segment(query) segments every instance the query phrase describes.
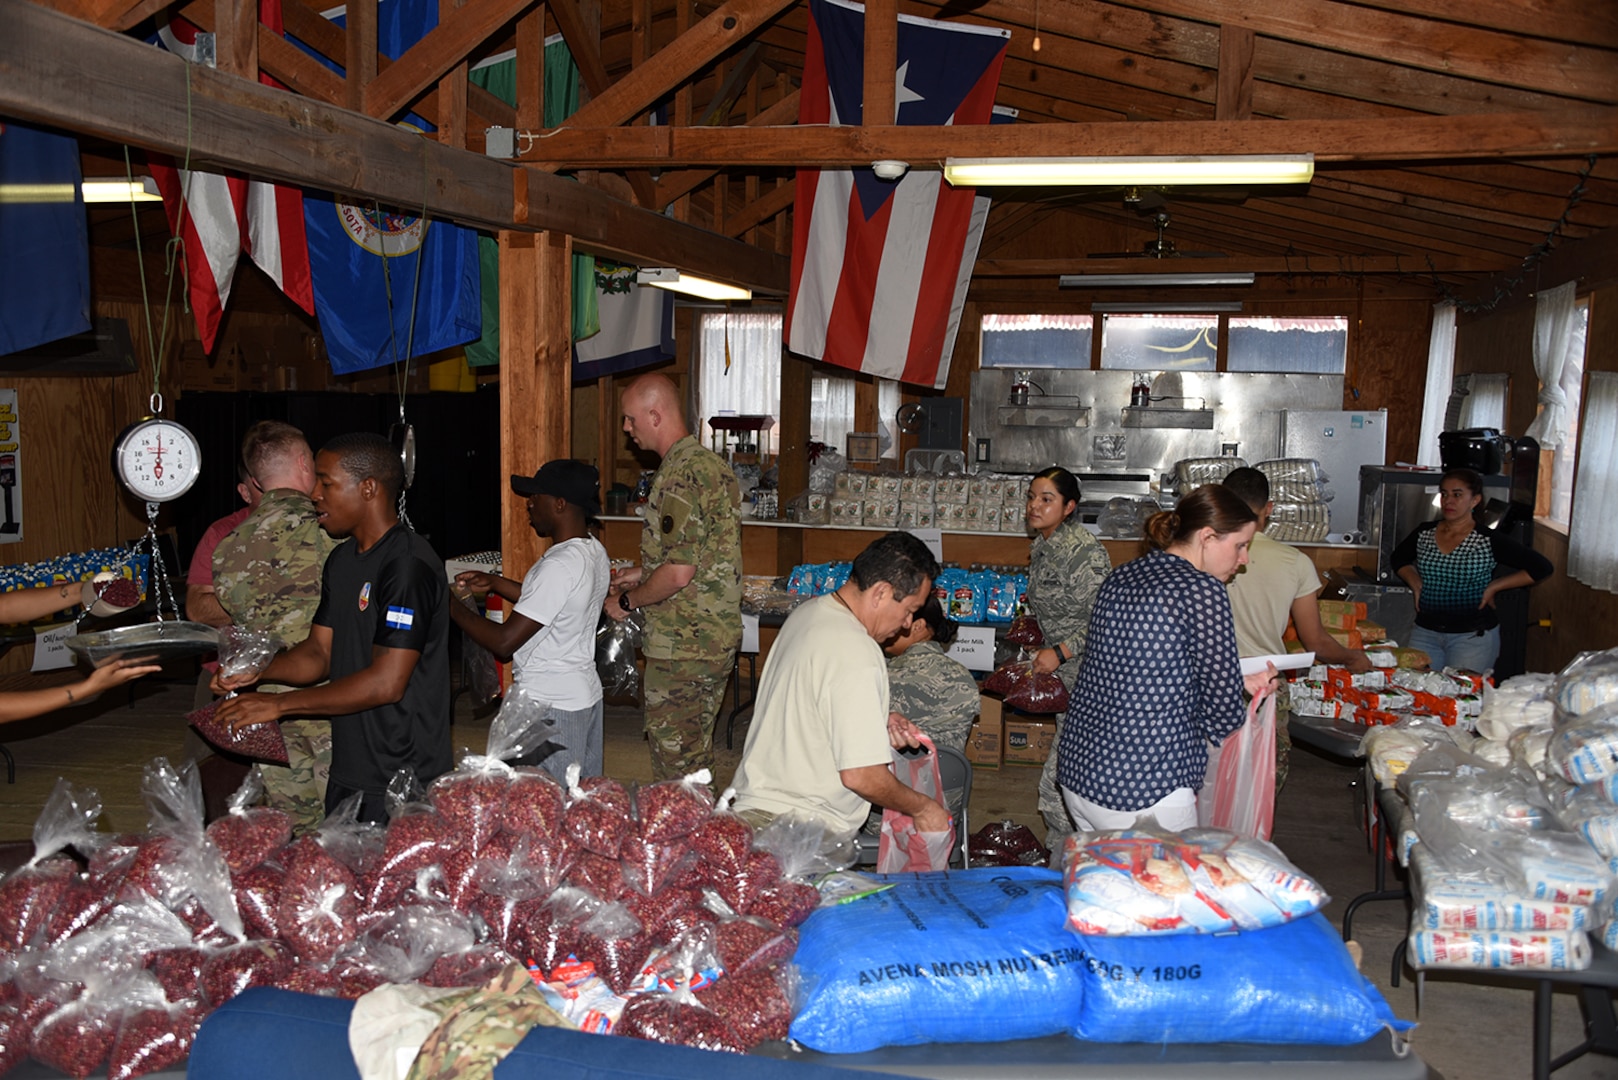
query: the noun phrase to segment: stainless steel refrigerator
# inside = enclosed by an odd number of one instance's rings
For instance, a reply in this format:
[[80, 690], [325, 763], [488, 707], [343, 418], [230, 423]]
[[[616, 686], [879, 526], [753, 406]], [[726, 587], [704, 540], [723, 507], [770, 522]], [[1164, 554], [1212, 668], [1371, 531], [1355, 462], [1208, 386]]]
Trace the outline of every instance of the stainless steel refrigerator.
[[1314, 459], [1320, 463], [1334, 497], [1328, 505], [1330, 513], [1329, 536], [1333, 541], [1362, 540], [1353, 535], [1360, 530], [1358, 501], [1361, 466], [1384, 464], [1386, 452], [1387, 409], [1360, 411], [1324, 410], [1280, 410], [1279, 415], [1279, 444], [1277, 457]]

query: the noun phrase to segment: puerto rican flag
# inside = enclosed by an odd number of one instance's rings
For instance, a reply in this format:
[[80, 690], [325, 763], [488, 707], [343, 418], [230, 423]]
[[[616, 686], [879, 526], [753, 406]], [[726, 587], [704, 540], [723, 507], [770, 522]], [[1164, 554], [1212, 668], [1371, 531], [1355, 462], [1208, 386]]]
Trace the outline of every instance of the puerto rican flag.
[[[241, 177], [180, 169], [172, 159], [151, 155], [150, 168], [163, 198], [171, 229], [183, 239], [188, 295], [204, 349], [212, 352], [240, 253], [244, 250], [298, 307], [313, 315], [315, 309], [300, 189]], [[193, 63], [212, 61], [197, 49], [198, 28], [177, 16], [157, 32], [158, 44]], [[282, 34], [281, 0], [260, 0], [260, 21], [277, 34]], [[283, 85], [261, 72], [260, 82], [282, 89]]]
[[[787, 347], [796, 353], [881, 377], [942, 389], [990, 200], [976, 197], [975, 189], [950, 187], [937, 169], [913, 169], [898, 181], [879, 180], [870, 168], [798, 170], [793, 251], [787, 318]], [[897, 36], [896, 123], [933, 126], [990, 123], [1009, 31], [997, 28], [946, 23], [900, 15]], [[860, 124], [863, 90], [864, 7], [844, 0], [810, 0], [799, 124]]]

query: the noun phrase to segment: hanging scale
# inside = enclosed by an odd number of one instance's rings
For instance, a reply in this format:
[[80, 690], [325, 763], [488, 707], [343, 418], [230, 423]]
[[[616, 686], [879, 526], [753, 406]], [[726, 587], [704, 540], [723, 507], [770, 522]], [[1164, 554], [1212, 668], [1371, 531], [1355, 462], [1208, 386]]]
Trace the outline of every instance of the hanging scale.
[[143, 547], [149, 555], [150, 575], [157, 602], [157, 619], [162, 622], [165, 604], [176, 619], [181, 617], [158, 542], [157, 515], [161, 504], [180, 497], [194, 486], [201, 473], [200, 447], [194, 435], [178, 422], [160, 416], [164, 403], [161, 393], [153, 392], [149, 402], [152, 415], [127, 427], [115, 441], [112, 464], [115, 475], [130, 493], [145, 502], [148, 525], [146, 535], [132, 546], [131, 555], [139, 554]]

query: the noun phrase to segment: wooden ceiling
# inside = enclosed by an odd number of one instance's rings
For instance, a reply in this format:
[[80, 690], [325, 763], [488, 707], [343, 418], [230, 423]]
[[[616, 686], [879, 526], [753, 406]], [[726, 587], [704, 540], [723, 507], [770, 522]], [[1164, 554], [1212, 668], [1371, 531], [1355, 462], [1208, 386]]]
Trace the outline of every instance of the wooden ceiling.
[[[1317, 174], [1306, 190], [1190, 191], [1097, 192], [998, 190], [978, 262], [978, 285], [1051, 282], [1057, 272], [1142, 269], [1143, 259], [1087, 259], [1090, 252], [1135, 252], [1155, 236], [1154, 214], [1169, 214], [1168, 238], [1182, 251], [1219, 251], [1226, 259], [1178, 259], [1177, 268], [1385, 276], [1459, 289], [1512, 272], [1553, 234], [1558, 247], [1618, 226], [1618, 3], [1578, 0], [1270, 0], [1037, 0], [871, 0], [868, 17], [867, 96], [882, 93], [882, 45], [895, 13], [1005, 27], [1012, 32], [997, 102], [1020, 110], [1019, 124], [991, 129], [793, 129], [808, 17], [804, 0], [550, 0], [443, 0], [440, 29], [403, 57], [369, 71], [363, 43], [375, 0], [349, 4], [354, 37], [317, 16], [322, 0], [284, 0], [287, 28], [360, 73], [344, 81], [266, 32], [247, 33], [255, 0], [41, 0], [43, 5], [112, 30], [137, 30], [172, 10], [220, 33], [221, 69], [246, 75], [261, 68], [316, 101], [385, 119], [409, 106], [440, 121], [465, 157], [435, 159], [435, 167], [472, 177], [495, 199], [496, 179], [484, 175], [482, 128], [493, 123], [548, 137], [521, 140], [532, 180], [519, 184], [511, 224], [545, 227], [546, 170], [575, 176], [605, 195], [737, 239], [775, 256], [772, 285], [790, 245], [792, 167], [896, 157], [927, 168], [948, 154], [1144, 154], [1314, 152]], [[514, 47], [528, 72], [541, 35], [560, 30], [575, 50], [590, 101], [557, 133], [539, 132], [533, 92], [511, 108], [465, 83], [465, 64]], [[602, 224], [580, 244], [636, 255], [635, 235], [651, 218], [592, 205]], [[298, 167], [238, 149], [234, 163], [266, 175], [290, 175]], [[126, 212], [97, 229], [100, 242], [129, 244], [134, 233]], [[646, 127], [647, 106], [667, 101], [671, 128]], [[142, 227], [161, 239], [162, 219], [148, 211]], [[445, 204], [444, 213], [489, 225], [476, 214]], [[23, 108], [0, 91], [0, 113]], [[258, 100], [227, 106], [267, 110]]]

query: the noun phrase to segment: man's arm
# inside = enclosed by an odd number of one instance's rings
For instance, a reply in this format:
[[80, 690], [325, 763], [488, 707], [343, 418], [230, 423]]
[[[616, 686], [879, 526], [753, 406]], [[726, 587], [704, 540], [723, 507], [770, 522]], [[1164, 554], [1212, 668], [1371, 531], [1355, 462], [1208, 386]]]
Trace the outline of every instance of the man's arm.
[[951, 828], [949, 815], [940, 803], [917, 792], [899, 781], [888, 766], [880, 764], [839, 770], [839, 777], [845, 788], [874, 804], [913, 817], [919, 830], [929, 832], [944, 832]]
[[234, 730], [279, 719], [284, 716], [335, 716], [356, 713], [397, 702], [403, 697], [411, 675], [421, 656], [419, 651], [373, 646], [371, 663], [368, 667], [343, 678], [308, 689], [277, 694], [249, 694], [221, 702], [216, 717]]
[[504, 661], [509, 661], [516, 651], [520, 648], [542, 628], [541, 624], [513, 610], [506, 612], [503, 622], [497, 623], [480, 615], [459, 601], [452, 599], [449, 605], [450, 620], [471, 640]]
[[1314, 652], [1318, 662], [1345, 667], [1357, 674], [1370, 671], [1371, 664], [1365, 651], [1347, 648], [1328, 634], [1319, 620], [1318, 591], [1296, 598], [1291, 605], [1292, 620], [1299, 639], [1308, 650]]
[[234, 620], [230, 614], [223, 609], [218, 600], [213, 586], [188, 584], [185, 597], [186, 615], [189, 620], [215, 627], [224, 627], [232, 624]]
[[[695, 565], [669, 562], [660, 565], [648, 575], [642, 577], [639, 582], [619, 591], [629, 593], [630, 604], [637, 609], [658, 603], [671, 597], [690, 584], [695, 574]], [[623, 610], [616, 594], [610, 591], [603, 609], [619, 621], [629, 614]]]

